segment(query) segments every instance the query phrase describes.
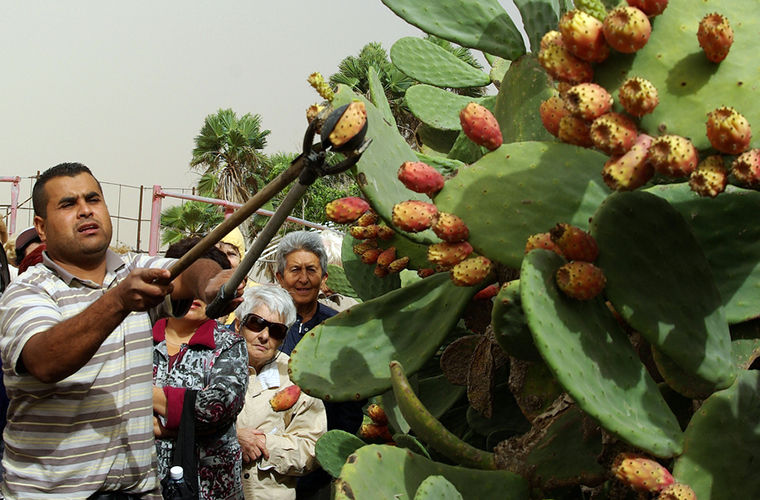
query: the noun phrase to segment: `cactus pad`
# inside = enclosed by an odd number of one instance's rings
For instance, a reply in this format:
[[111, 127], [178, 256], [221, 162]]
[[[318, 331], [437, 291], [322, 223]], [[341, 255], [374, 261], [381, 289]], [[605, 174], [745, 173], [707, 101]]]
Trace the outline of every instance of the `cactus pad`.
[[520, 294], [520, 287], [519, 280], [514, 280], [502, 287], [493, 302], [492, 315], [492, 325], [496, 341], [507, 353], [520, 359], [532, 361], [540, 360], [540, 356], [535, 346], [522, 309]]
[[415, 493], [414, 500], [461, 500], [462, 496], [453, 485], [442, 476], [428, 476], [420, 485]]
[[461, 130], [459, 113], [469, 102], [476, 102], [489, 108], [493, 108], [494, 96], [476, 98], [458, 95], [440, 88], [428, 85], [420, 84], [409, 88], [405, 95], [405, 100], [411, 112], [421, 121], [432, 128], [448, 131]]
[[341, 430], [330, 430], [318, 439], [315, 448], [316, 457], [319, 463], [324, 470], [334, 477], [338, 477], [341, 469], [347, 458], [358, 449], [366, 445], [366, 443], [355, 435]]
[[401, 71], [416, 81], [440, 87], [453, 88], [461, 88], [487, 86], [491, 83], [489, 75], [460, 59], [450, 52], [428, 40], [414, 37], [405, 37], [396, 41], [391, 48], [390, 54], [393, 64]]
[[594, 216], [591, 229], [599, 247], [598, 266], [603, 269], [607, 280], [606, 295], [616, 309], [629, 324], [682, 369], [719, 389], [729, 386], [736, 374], [731, 360], [730, 335], [720, 295], [714, 283], [709, 265], [697, 241], [682, 216], [666, 201], [649, 193], [639, 191], [613, 194], [600, 207]]
[[573, 398], [581, 409], [597, 420], [605, 429], [631, 444], [659, 457], [669, 457], [681, 452], [682, 434], [677, 421], [660, 394], [659, 390], [637, 357], [626, 335], [600, 299], [582, 302], [567, 298], [558, 289], [553, 278], [556, 271], [565, 260], [549, 250], [533, 250], [525, 257], [521, 269], [521, 293], [523, 308], [537, 348], [555, 376]]

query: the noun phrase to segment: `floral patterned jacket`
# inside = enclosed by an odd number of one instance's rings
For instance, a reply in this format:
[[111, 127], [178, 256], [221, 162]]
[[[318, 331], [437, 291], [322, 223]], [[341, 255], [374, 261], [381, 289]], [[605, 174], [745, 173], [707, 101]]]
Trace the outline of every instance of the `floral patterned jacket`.
[[[196, 423], [196, 451], [198, 458], [199, 498], [204, 499], [243, 499], [241, 479], [242, 453], [237, 439], [235, 421], [243, 406], [248, 380], [248, 355], [243, 338], [220, 325], [214, 320], [210, 320], [200, 326], [187, 344], [183, 344], [171, 369], [165, 339], [166, 319], [161, 319], [154, 326], [153, 375], [154, 385], [163, 388], [167, 398], [167, 416], [164, 425], [169, 429], [176, 429], [179, 425], [186, 388], [198, 390], [195, 407]], [[158, 463], [158, 477], [163, 479], [171, 466], [175, 440], [171, 438], [156, 439]]]

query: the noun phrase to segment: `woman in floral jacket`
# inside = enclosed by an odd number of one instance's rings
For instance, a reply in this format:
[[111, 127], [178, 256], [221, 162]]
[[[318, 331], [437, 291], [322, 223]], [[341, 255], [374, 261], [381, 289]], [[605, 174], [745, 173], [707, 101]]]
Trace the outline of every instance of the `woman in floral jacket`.
[[[154, 405], [156, 442], [159, 478], [165, 477], [172, 464], [176, 432], [179, 425], [186, 390], [197, 390], [195, 406], [196, 447], [200, 499], [242, 499], [241, 468], [242, 453], [236, 435], [235, 420], [242, 408], [248, 381], [247, 370], [247, 354], [244, 339], [205, 316], [205, 302], [194, 300], [186, 316], [159, 320], [153, 327], [154, 347]], [[199, 239], [187, 239], [169, 247], [167, 257], [180, 257], [196, 244]], [[215, 247], [204, 256], [215, 259], [223, 268], [230, 268], [226, 256]]]

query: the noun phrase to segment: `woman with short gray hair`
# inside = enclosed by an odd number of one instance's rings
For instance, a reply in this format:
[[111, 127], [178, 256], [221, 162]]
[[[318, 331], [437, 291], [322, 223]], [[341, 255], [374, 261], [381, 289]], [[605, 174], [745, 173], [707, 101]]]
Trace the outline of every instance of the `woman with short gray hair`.
[[239, 319], [239, 334], [244, 337], [248, 351], [249, 383], [242, 411], [237, 418], [238, 440], [243, 450], [243, 488], [246, 499], [261, 498], [294, 499], [297, 478], [316, 468], [315, 447], [317, 439], [327, 431], [326, 411], [322, 401], [302, 393], [276, 410], [270, 402], [277, 393], [293, 385], [288, 374], [288, 355], [279, 350], [289, 328], [296, 320], [296, 309], [288, 292], [275, 285], [263, 285], [250, 288], [245, 291], [242, 304], [234, 312]]

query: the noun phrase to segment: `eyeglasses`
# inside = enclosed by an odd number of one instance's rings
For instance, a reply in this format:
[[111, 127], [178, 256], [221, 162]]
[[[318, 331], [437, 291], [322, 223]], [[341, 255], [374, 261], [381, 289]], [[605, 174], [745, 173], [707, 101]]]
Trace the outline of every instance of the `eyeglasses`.
[[285, 339], [288, 329], [286, 325], [279, 323], [271, 322], [255, 314], [251, 313], [244, 318], [243, 325], [250, 330], [257, 333], [262, 331], [264, 328], [268, 328], [268, 332], [271, 337], [277, 340], [281, 340]]

